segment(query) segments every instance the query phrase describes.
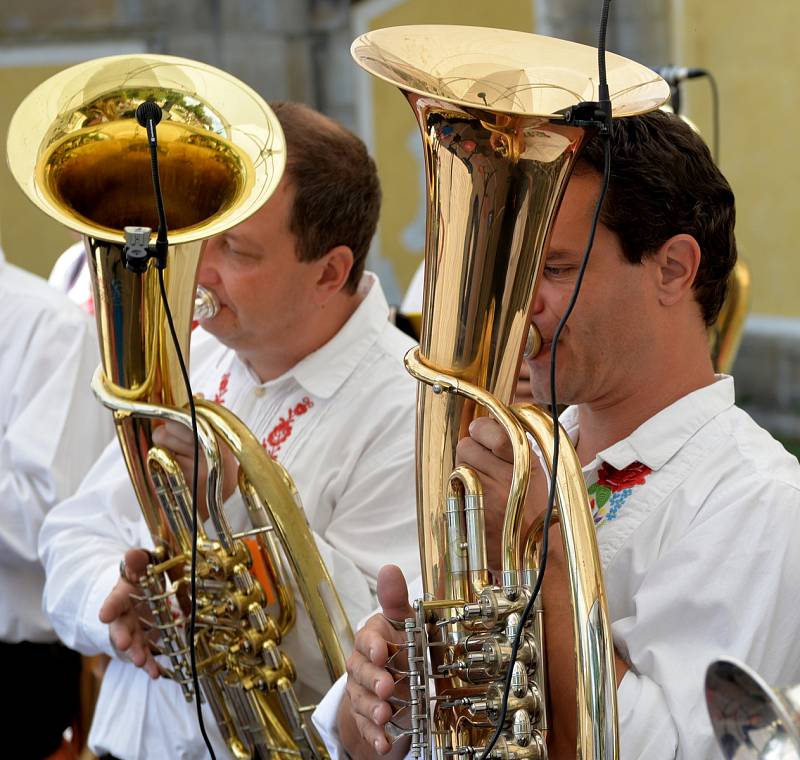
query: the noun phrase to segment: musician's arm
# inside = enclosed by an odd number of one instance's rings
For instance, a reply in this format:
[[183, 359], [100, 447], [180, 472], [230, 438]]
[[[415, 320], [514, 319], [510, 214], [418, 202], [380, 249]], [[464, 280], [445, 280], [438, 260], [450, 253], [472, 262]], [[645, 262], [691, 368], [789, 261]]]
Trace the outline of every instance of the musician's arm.
[[100, 621], [98, 616], [103, 603], [119, 581], [119, 565], [127, 550], [133, 546], [152, 546], [122, 458], [117, 441], [112, 441], [90, 472], [78, 492], [55, 507], [45, 519], [39, 539], [40, 556], [46, 572], [44, 599], [45, 610], [56, 632], [66, 645], [86, 654], [105, 653], [112, 657], [116, 654], [110, 641], [108, 625]]

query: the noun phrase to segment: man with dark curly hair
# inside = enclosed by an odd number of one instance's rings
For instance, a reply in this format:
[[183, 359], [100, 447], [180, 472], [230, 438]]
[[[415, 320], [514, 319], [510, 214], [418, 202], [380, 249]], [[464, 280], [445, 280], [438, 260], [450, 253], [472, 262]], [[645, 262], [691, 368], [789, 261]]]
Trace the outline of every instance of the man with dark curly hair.
[[[735, 404], [733, 378], [714, 374], [705, 330], [717, 317], [736, 256], [733, 193], [700, 138], [676, 116], [656, 112], [615, 121], [610, 187], [577, 305], [558, 342], [557, 399], [570, 404], [560, 421], [576, 447], [590, 498], [608, 600], [615, 655], [622, 758], [709, 760], [717, 756], [703, 695], [703, 674], [708, 663], [724, 652], [752, 664], [770, 683], [794, 683], [800, 678], [800, 510], [800, 464]], [[531, 318], [543, 336], [543, 348], [530, 362], [532, 395], [539, 404], [550, 401], [549, 371], [553, 334], [572, 294], [601, 184], [604, 148], [597, 139], [582, 153], [556, 220]], [[401, 691], [385, 668], [388, 642], [405, 640], [378, 614], [358, 633], [345, 690], [330, 694], [319, 717], [335, 753], [343, 744], [354, 759], [408, 751], [401, 740], [391, 747], [383, 729], [393, 710], [388, 698]], [[550, 706], [549, 757], [575, 758], [576, 707], [571, 612], [565, 601], [565, 559], [557, 527], [553, 528], [543, 595]], [[458, 459], [478, 471], [486, 498], [491, 567], [498, 568], [499, 529], [510, 481], [512, 451], [503, 429], [492, 419], [480, 418], [459, 445]], [[379, 577], [379, 595], [386, 617], [402, 619], [410, 614], [404, 580], [395, 567]], [[546, 476], [540, 469], [533, 477], [526, 504], [526, 521], [542, 515], [546, 501]], [[333, 717], [339, 695], [338, 729]]]

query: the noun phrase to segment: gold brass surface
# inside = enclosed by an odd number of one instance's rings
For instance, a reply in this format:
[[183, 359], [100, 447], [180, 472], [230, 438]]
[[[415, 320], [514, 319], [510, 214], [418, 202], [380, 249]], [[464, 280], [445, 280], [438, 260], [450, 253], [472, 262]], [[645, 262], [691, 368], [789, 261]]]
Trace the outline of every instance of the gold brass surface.
[[143, 100], [153, 100], [161, 106], [164, 116], [158, 127], [160, 175], [172, 245], [208, 238], [246, 219], [261, 206], [279, 181], [285, 158], [285, 146], [279, 125], [260, 96], [233, 76], [205, 64], [171, 56], [144, 54], [106, 57], [68, 68], [45, 81], [27, 96], [11, 119], [8, 140], [8, 162], [15, 179], [31, 200], [43, 211], [72, 230], [110, 242], [123, 243], [122, 226], [135, 223], [156, 229], [149, 156], [144, 130], [134, 119], [135, 110]]
[[[592, 131], [565, 123], [563, 110], [596, 97], [597, 50], [580, 45], [507, 30], [449, 26], [383, 28], [358, 37], [350, 50], [359, 66], [400, 88], [411, 106], [420, 129], [426, 166], [427, 208], [424, 293], [420, 345], [406, 355], [406, 368], [419, 380], [417, 420], [417, 504], [424, 597], [416, 606], [417, 617], [406, 622], [411, 700], [404, 710], [410, 714], [411, 752], [416, 757], [481, 756], [494, 729], [499, 696], [508, 668], [513, 668], [512, 719], [493, 750], [491, 758], [543, 758], [547, 756], [546, 662], [540, 601], [524, 632], [517, 662], [507, 661], [514, 631], [535, 579], [537, 551], [524, 540], [522, 515], [531, 465], [528, 432], [538, 440], [545, 459], [552, 458], [552, 429], [542, 411], [509, 407], [529, 332], [531, 307], [555, 215], [580, 150]], [[578, 709], [577, 758], [618, 758], [615, 669], [607, 610], [593, 524], [580, 465], [563, 431], [558, 483], [559, 522], [565, 550], [574, 618]], [[499, 579], [493, 583], [482, 568], [486, 538], [474, 527], [481, 524], [480, 490], [467, 467], [455, 467], [455, 450], [473, 418], [489, 412], [505, 427], [514, 448], [514, 473], [503, 526]], [[658, 107], [670, 96], [667, 84], [646, 67], [609, 54], [608, 79], [614, 116], [642, 113]]]
[[725, 374], [730, 373], [737, 354], [750, 304], [751, 278], [750, 270], [744, 262], [739, 259], [730, 275], [728, 293], [715, 323], [708, 330], [713, 364], [716, 372]]
[[[175, 624], [170, 597], [188, 591], [192, 533], [191, 494], [179, 467], [168, 453], [152, 445], [153, 429], [167, 419], [191, 427], [186, 393], [160, 295], [158, 273], [152, 261], [143, 275], [125, 269], [122, 227], [157, 225], [146, 135], [133, 116], [143, 99], [155, 100], [165, 113], [158, 127], [160, 173], [171, 244], [164, 273], [166, 293], [183, 356], [187, 358], [202, 240], [230, 228], [259, 209], [278, 185], [285, 163], [285, 144], [279, 123], [259, 95], [222, 71], [185, 59], [145, 54], [99, 59], [67, 69], [33, 90], [12, 119], [8, 141], [9, 165], [25, 193], [45, 212], [85, 236], [103, 361], [92, 382], [96, 395], [114, 414], [118, 438], [137, 497], [154, 543], [154, 559], [142, 582], [142, 598], [150, 606], [173, 676], [188, 700], [195, 699], [189, 664], [188, 625]], [[353, 636], [328, 572], [318, 553], [293, 483], [283, 468], [271, 460], [245, 425], [227, 409], [197, 400], [199, 445], [207, 466], [206, 500], [212, 532], [198, 524], [196, 652], [200, 685], [230, 752], [237, 758], [322, 758], [328, 756], [293, 688], [294, 667], [277, 646], [295, 622], [294, 584], [307, 609], [331, 679], [344, 673], [344, 652]], [[219, 439], [231, 448], [240, 463], [240, 488], [253, 529], [233, 534], [223, 507]]]
[[[357, 63], [372, 74], [411, 93], [440, 99], [461, 107], [486, 109], [496, 113], [559, 118], [562, 110], [578, 103], [598, 99], [597, 50], [589, 46], [548, 37], [510, 30], [451, 25], [417, 25], [382, 28], [363, 34], [354, 41], [351, 51]], [[607, 76], [614, 116], [634, 115], [656, 109], [670, 97], [667, 83], [650, 69], [613, 53], [606, 53]]]

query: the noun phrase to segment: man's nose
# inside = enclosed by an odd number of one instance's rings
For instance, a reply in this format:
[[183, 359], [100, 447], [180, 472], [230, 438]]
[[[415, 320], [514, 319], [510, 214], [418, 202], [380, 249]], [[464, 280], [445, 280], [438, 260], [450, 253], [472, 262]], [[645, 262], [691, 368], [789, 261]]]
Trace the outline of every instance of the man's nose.
[[220, 278], [216, 264], [220, 245], [219, 237], [212, 237], [205, 241], [198, 270], [198, 283], [208, 286], [212, 286], [220, 282]]
[[543, 296], [542, 289], [543, 291], [542, 283], [539, 283], [534, 296], [533, 305], [531, 315], [535, 316], [542, 313], [545, 307], [545, 300]]

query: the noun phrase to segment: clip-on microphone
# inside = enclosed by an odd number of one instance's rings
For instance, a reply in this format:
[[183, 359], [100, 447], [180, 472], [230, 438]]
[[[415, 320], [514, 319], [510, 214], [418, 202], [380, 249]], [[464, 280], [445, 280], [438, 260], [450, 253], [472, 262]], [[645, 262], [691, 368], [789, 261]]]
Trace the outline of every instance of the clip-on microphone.
[[126, 243], [123, 251], [125, 258], [125, 265], [128, 270], [140, 274], [145, 272], [149, 258], [155, 258], [158, 267], [162, 269], [166, 267], [166, 256], [168, 247], [167, 234], [167, 227], [159, 178], [157, 148], [156, 125], [161, 121], [163, 113], [159, 105], [153, 101], [144, 101], [138, 106], [135, 114], [138, 123], [147, 130], [148, 144], [150, 153], [153, 185], [156, 201], [159, 223], [157, 239], [154, 246], [149, 245], [152, 228], [137, 226], [126, 226], [123, 231]]

